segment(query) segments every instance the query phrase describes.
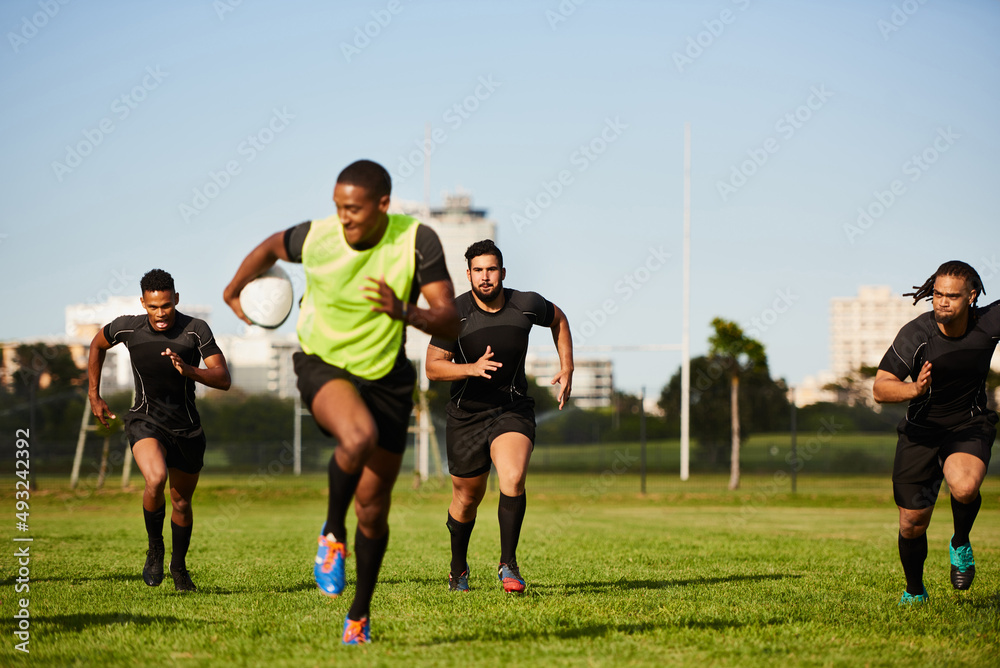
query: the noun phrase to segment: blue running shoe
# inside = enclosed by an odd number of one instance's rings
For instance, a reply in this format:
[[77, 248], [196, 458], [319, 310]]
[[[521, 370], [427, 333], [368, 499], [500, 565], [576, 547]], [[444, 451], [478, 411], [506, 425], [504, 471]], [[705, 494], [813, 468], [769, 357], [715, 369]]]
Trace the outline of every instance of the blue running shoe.
[[469, 568], [467, 563], [465, 569], [457, 578], [449, 571], [449, 591], [464, 592], [469, 592], [470, 588], [468, 582]]
[[898, 605], [900, 606], [911, 605], [919, 603], [925, 603], [929, 601], [929, 597], [924, 586], [921, 594], [915, 596], [910, 594], [904, 590], [904, 591]]
[[344, 628], [342, 640], [342, 644], [349, 645], [356, 645], [371, 643], [370, 624], [370, 619], [366, 617], [359, 621], [351, 620], [345, 616]]
[[510, 565], [501, 563], [498, 570], [498, 577], [503, 586], [504, 591], [510, 593], [522, 593], [525, 589], [525, 581], [521, 578], [518, 567], [515, 563]]
[[949, 541], [951, 569], [951, 582], [955, 590], [966, 590], [970, 588], [975, 575], [975, 563], [971, 543], [967, 541], [965, 544], [957, 548], [953, 547]]
[[318, 536], [318, 550], [315, 558], [314, 571], [314, 578], [317, 585], [323, 593], [331, 597], [336, 597], [341, 594], [345, 586], [345, 563], [347, 552], [344, 544], [335, 540], [332, 534]]

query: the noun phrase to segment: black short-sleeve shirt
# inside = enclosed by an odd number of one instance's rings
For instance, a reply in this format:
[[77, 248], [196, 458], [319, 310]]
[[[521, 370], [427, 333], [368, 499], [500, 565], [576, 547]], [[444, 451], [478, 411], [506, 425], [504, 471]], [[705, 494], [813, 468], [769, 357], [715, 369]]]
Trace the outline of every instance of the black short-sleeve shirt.
[[909, 423], [922, 427], [954, 427], [987, 412], [986, 380], [992, 356], [1000, 338], [1000, 300], [986, 306], [973, 309], [966, 333], [958, 337], [950, 337], [943, 334], [935, 321], [933, 312], [925, 313], [903, 326], [879, 365], [879, 369], [888, 371], [901, 380], [916, 380], [925, 361], [931, 362], [931, 386], [927, 393], [910, 401], [906, 418]]
[[[421, 286], [442, 280], [450, 280], [442, 246], [436, 232], [426, 225], [419, 224], [416, 234], [415, 247], [416, 268], [410, 294], [410, 303], [415, 304], [419, 298]], [[301, 263], [304, 244], [311, 227], [311, 220], [287, 229], [283, 237], [285, 249], [291, 262]]]
[[479, 309], [470, 291], [456, 298], [455, 303], [461, 325], [460, 337], [454, 341], [432, 336], [431, 345], [454, 353], [454, 362], [462, 364], [474, 362], [484, 355], [488, 345], [494, 354], [492, 359], [502, 363], [501, 367], [492, 373], [490, 379], [480, 377], [468, 378], [453, 382], [451, 386], [451, 398], [457, 407], [470, 412], [487, 410], [511, 403], [527, 395], [527, 382], [524, 367], [530, 331], [533, 325], [551, 327], [554, 317], [554, 305], [535, 292], [525, 292], [504, 288], [505, 305], [495, 314]]
[[181, 436], [194, 436], [201, 432], [200, 418], [195, 405], [195, 381], [180, 374], [174, 367], [167, 356], [161, 354], [168, 348], [179, 355], [184, 362], [197, 367], [202, 359], [222, 353], [205, 321], [177, 312], [174, 324], [170, 329], [162, 332], [156, 331], [150, 326], [147, 314], [119, 316], [104, 327], [104, 336], [112, 346], [123, 342], [128, 349], [135, 383], [135, 401], [126, 419], [139, 419], [150, 422]]

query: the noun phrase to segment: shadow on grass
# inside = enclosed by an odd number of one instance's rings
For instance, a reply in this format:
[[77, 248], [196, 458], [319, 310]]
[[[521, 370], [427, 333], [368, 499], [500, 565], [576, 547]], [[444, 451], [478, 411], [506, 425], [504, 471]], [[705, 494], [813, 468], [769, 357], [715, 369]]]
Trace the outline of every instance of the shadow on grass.
[[139, 626], [147, 626], [157, 624], [193, 624], [198, 625], [215, 623], [209, 620], [195, 620], [180, 618], [170, 615], [150, 615], [119, 613], [100, 613], [96, 614], [79, 613], [64, 615], [47, 615], [32, 617], [32, 622], [41, 625], [51, 624], [57, 626], [62, 630], [73, 631], [82, 631], [91, 627], [132, 624]]
[[623, 590], [644, 589], [660, 589], [672, 587], [699, 586], [743, 582], [775, 581], [790, 578], [801, 578], [803, 575], [787, 574], [758, 574], [756, 575], [739, 575], [705, 578], [697, 578], [678, 580], [621, 580], [613, 582], [589, 582], [569, 583], [557, 585], [532, 585], [531, 589], [551, 589], [556, 590], [565, 589], [573, 592], [590, 593], [599, 593]]
[[974, 598], [959, 598], [959, 594], [955, 595], [956, 599], [955, 602], [959, 608], [978, 611], [1000, 611], [1000, 593], [983, 596], [978, 596]]

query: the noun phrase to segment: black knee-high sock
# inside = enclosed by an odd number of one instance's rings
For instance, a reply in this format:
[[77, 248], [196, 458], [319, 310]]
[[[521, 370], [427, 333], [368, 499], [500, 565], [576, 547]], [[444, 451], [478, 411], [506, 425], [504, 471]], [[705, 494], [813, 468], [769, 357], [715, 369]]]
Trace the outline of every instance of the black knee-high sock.
[[957, 501], [953, 494], [951, 497], [951, 504], [954, 522], [954, 535], [951, 542], [952, 547], [958, 548], [969, 541], [969, 534], [980, 509], [982, 502], [981, 494], [977, 494], [976, 499], [966, 505]]
[[172, 543], [172, 554], [170, 564], [170, 569], [186, 569], [186, 556], [189, 546], [193, 527], [193, 523], [187, 527], [183, 527], [171, 521]]
[[473, 529], [475, 524], [475, 519], [465, 523], [460, 522], [454, 519], [449, 513], [446, 525], [451, 535], [451, 561], [450, 570], [453, 575], [458, 576], [462, 574], [467, 568], [467, 559], [468, 547]]
[[498, 516], [500, 530], [501, 552], [500, 563], [516, 565], [516, 551], [526, 507], [526, 493], [513, 497], [507, 496], [501, 492], [499, 497]]
[[923, 591], [923, 585], [922, 580], [924, 563], [928, 552], [926, 533], [916, 538], [910, 539], [904, 538], [901, 533], [898, 538], [898, 549], [906, 580], [906, 591], [913, 596], [921, 595]]
[[352, 501], [361, 473], [349, 474], [343, 471], [336, 462], [335, 456], [331, 455], [328, 469], [329, 491], [327, 519], [323, 531], [324, 535], [332, 533], [338, 542], [346, 543], [347, 535], [346, 524], [346, 516]]
[[373, 596], [384, 554], [385, 554], [389, 538], [388, 529], [385, 535], [377, 539], [368, 539], [358, 527], [355, 536], [355, 553], [357, 576], [355, 588], [355, 597], [351, 607], [348, 612], [348, 618], [358, 621], [370, 615], [370, 603]]
[[163, 547], [163, 526], [165, 518], [165, 503], [156, 510], [151, 512], [143, 508], [144, 521], [150, 547], [158, 546]]

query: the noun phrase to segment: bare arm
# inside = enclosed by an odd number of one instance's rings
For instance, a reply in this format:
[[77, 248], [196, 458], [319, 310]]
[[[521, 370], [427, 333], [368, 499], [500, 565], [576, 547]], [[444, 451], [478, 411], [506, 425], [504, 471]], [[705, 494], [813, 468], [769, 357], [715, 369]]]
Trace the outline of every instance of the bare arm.
[[222, 353], [218, 353], [204, 359], [207, 368], [203, 369], [185, 363], [178, 354], [167, 348], [161, 355], [168, 356], [175, 369], [182, 375], [210, 387], [224, 391], [229, 389], [231, 385], [231, 378], [226, 361]]
[[572, 386], [572, 377], [574, 369], [572, 339], [568, 320], [564, 312], [557, 306], [553, 304], [555, 312], [551, 327], [553, 340], [556, 346], [560, 362], [560, 371], [552, 378], [550, 385], [560, 384], [560, 391], [558, 397], [560, 411], [570, 397]]
[[255, 278], [274, 265], [278, 259], [290, 261], [284, 245], [284, 231], [271, 235], [249, 253], [241, 264], [233, 278], [224, 290], [223, 296], [225, 301], [239, 318], [248, 324], [253, 324], [243, 311], [239, 299], [242, 289]]
[[930, 387], [931, 381], [931, 362], [924, 362], [916, 381], [912, 382], [902, 381], [889, 371], [879, 369], [876, 375], [873, 387], [873, 397], [877, 403], [897, 403], [910, 400], [926, 393]]
[[435, 381], [454, 381], [472, 377], [491, 378], [490, 373], [503, 365], [499, 362], [492, 361], [493, 353], [488, 345], [485, 354], [474, 363], [458, 364], [453, 362], [454, 356], [452, 352], [441, 349], [429, 344], [427, 351], [425, 369], [428, 379]]
[[460, 323], [454, 305], [453, 285], [447, 280], [438, 281], [422, 286], [421, 293], [427, 300], [430, 308], [424, 309], [412, 304], [404, 304], [382, 278], [368, 277], [372, 285], [363, 287], [368, 293], [365, 297], [373, 302], [373, 311], [387, 314], [394, 319], [403, 320], [405, 324], [411, 325], [433, 336], [454, 339], [458, 337], [460, 330]]
[[107, 351], [112, 347], [105, 337], [103, 327], [96, 334], [90, 345], [88, 364], [88, 379], [89, 383], [88, 394], [92, 412], [104, 427], [108, 426], [104, 415], [112, 419], [116, 418], [107, 404], [100, 395], [100, 384], [102, 371]]

